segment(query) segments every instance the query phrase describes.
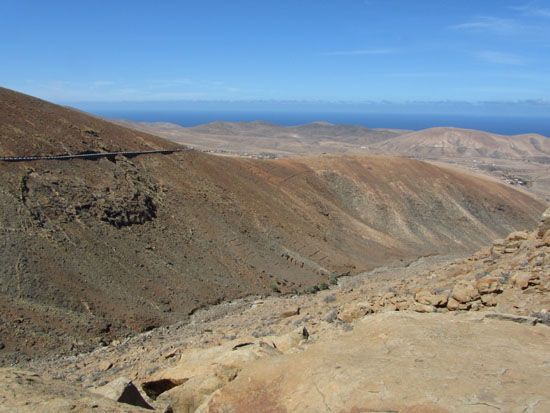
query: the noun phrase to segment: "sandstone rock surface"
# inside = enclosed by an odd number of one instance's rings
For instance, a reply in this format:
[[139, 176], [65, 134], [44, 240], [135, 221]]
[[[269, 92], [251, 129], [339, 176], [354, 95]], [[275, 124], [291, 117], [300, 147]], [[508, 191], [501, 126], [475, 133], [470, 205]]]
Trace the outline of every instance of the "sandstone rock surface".
[[[236, 379], [218, 391], [196, 411], [204, 413], [234, 412], [379, 412], [458, 412], [529, 411], [542, 413], [550, 410], [548, 388], [549, 382], [546, 365], [550, 356], [550, 329], [546, 327], [532, 327], [505, 321], [480, 321], [472, 315], [457, 317], [451, 315], [383, 313], [362, 319], [351, 333], [318, 342], [302, 353], [269, 359], [253, 363], [244, 369]], [[524, 357], [529, 353], [529, 363]]]
[[69, 412], [86, 413], [90, 412], [107, 413], [118, 413], [149, 412], [150, 410], [117, 402], [77, 387], [66, 384], [57, 380], [48, 380], [35, 373], [11, 368], [0, 368], [0, 413], [60, 413]]
[[143, 396], [130, 379], [124, 377], [120, 377], [105, 385], [94, 389], [91, 391], [107, 398], [118, 402], [140, 407], [147, 409], [153, 409], [151, 405], [145, 400]]

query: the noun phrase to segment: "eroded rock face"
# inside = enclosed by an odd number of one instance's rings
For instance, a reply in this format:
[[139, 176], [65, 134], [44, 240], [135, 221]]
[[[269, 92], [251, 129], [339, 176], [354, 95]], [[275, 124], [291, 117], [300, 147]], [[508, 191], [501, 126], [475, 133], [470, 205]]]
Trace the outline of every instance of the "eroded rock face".
[[158, 200], [160, 193], [158, 185], [145, 173], [134, 166], [129, 160], [122, 158], [113, 163], [106, 160], [87, 161], [105, 164], [105, 170], [97, 168], [99, 176], [89, 177], [59, 175], [53, 171], [37, 172], [30, 169], [21, 178], [21, 200], [30, 213], [36, 224], [43, 228], [51, 228], [56, 225], [77, 220], [88, 225], [96, 225], [100, 220], [118, 228], [145, 223], [156, 217]]

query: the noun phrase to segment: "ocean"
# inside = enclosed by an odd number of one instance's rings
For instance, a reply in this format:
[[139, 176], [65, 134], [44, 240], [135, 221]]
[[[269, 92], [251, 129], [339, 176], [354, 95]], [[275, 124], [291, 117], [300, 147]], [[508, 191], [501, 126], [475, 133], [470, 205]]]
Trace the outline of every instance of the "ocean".
[[416, 130], [440, 126], [448, 126], [481, 130], [506, 135], [529, 133], [536, 133], [550, 137], [550, 117], [532, 117], [444, 115], [384, 114], [374, 113], [314, 112], [250, 111], [222, 111], [206, 110], [202, 111], [182, 110], [95, 110], [94, 114], [110, 119], [114, 119], [147, 122], [168, 122], [186, 126], [194, 126], [216, 121], [264, 121], [286, 126], [297, 125], [318, 121], [324, 121], [336, 124], [347, 124], [360, 125], [371, 128], [405, 129]]

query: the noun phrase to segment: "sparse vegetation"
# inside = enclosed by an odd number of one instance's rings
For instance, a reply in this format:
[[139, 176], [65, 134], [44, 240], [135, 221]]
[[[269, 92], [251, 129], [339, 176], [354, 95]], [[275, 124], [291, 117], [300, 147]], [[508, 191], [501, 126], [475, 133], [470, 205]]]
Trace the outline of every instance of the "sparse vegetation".
[[315, 293], [319, 292], [319, 287], [317, 285], [313, 285], [315, 286], [310, 287], [305, 290], [305, 293], [311, 294], [315, 294]]
[[324, 283], [319, 284], [318, 287], [318, 288], [320, 291], [329, 289], [329, 285], [328, 284], [323, 282]]

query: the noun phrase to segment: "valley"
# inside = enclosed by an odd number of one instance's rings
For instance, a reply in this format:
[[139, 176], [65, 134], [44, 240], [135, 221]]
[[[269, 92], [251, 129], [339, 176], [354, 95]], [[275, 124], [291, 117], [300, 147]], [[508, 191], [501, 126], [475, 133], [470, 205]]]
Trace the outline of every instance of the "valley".
[[[450, 324], [459, 331], [441, 359], [457, 365], [450, 355], [468, 345], [468, 333], [490, 347], [496, 342], [512, 348], [527, 334], [531, 353], [542, 361], [548, 354], [541, 343], [547, 338], [549, 265], [547, 190], [546, 142], [535, 137], [501, 149], [501, 139], [460, 130], [412, 132], [331, 125], [323, 122], [289, 129], [263, 123], [206, 125], [183, 131], [193, 138], [154, 136], [155, 127], [127, 127], [5, 89], [0, 93], [0, 232], [0, 375], [9, 386], [0, 392], [0, 405], [16, 411], [64, 411], [68, 410], [135, 411], [146, 405], [165, 412], [222, 411], [228, 406], [237, 411], [330, 411], [334, 408], [441, 412], [440, 406], [463, 406], [470, 402], [450, 393], [438, 400], [410, 395], [405, 403], [397, 396], [410, 390], [399, 387], [394, 374], [376, 362], [394, 347], [399, 354], [392, 363], [410, 362], [407, 347], [425, 361], [432, 350], [419, 331], [438, 337], [454, 336]], [[356, 405], [319, 395], [343, 385], [350, 377], [384, 395], [383, 399], [348, 393]], [[509, 350], [510, 369], [529, 379], [536, 396], [543, 392], [534, 384], [543, 381], [538, 365], [521, 365], [519, 352]], [[353, 366], [372, 363], [386, 384], [365, 380]], [[513, 402], [492, 383], [496, 397], [477, 396], [480, 402], [503, 406]], [[487, 360], [474, 346], [468, 357], [496, 368], [498, 359]], [[291, 401], [292, 387], [265, 383], [289, 382], [301, 391], [302, 401]], [[333, 381], [309, 383], [309, 367]], [[286, 377], [287, 363], [301, 365], [295, 382]], [[461, 380], [475, 373], [471, 368], [456, 380], [470, 392], [478, 385]], [[430, 375], [445, 375], [443, 364], [428, 362]], [[444, 138], [449, 144], [437, 152], [425, 148]], [[361, 354], [362, 341], [373, 347], [372, 360]], [[428, 394], [434, 383], [416, 389], [418, 394]], [[506, 393], [524, 391], [512, 383]], [[342, 376], [333, 372], [338, 366], [348, 372]], [[336, 365], [319, 362], [333, 356]], [[369, 331], [390, 339], [378, 341]], [[266, 390], [249, 393], [250, 386]], [[115, 396], [121, 390], [133, 396]], [[419, 381], [413, 373], [407, 380]]]
[[[422, 258], [406, 266], [383, 267], [352, 277], [341, 277], [332, 285], [315, 294], [280, 296], [254, 296], [226, 302], [195, 312], [189, 322], [175, 324], [122, 340], [117, 340], [88, 354], [49, 360], [38, 360], [28, 365], [29, 370], [42, 372], [40, 376], [16, 369], [0, 369], [0, 374], [15, 397], [0, 390], [0, 399], [13, 409], [51, 411], [70, 408], [84, 410], [94, 407], [97, 411], [147, 411], [134, 406], [145, 403], [159, 411], [189, 412], [222, 412], [229, 407], [238, 411], [332, 411], [340, 408], [424, 412], [485, 412], [533, 406], [533, 412], [544, 412], [550, 404], [546, 394], [546, 371], [550, 318], [548, 314], [550, 273], [550, 212], [548, 208], [535, 231], [515, 232], [465, 259], [450, 256]], [[125, 403], [113, 403], [122, 391], [121, 383], [134, 389], [135, 395]]]

